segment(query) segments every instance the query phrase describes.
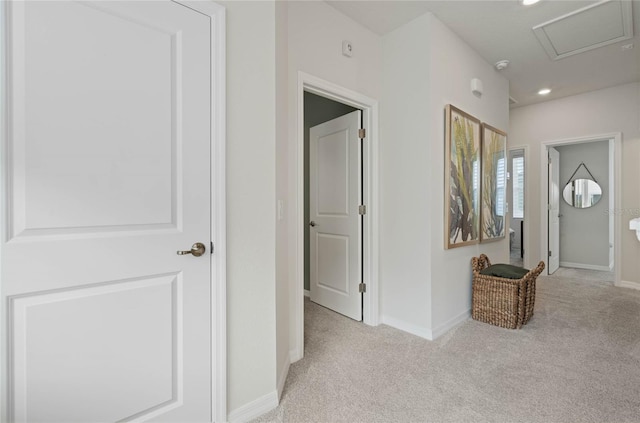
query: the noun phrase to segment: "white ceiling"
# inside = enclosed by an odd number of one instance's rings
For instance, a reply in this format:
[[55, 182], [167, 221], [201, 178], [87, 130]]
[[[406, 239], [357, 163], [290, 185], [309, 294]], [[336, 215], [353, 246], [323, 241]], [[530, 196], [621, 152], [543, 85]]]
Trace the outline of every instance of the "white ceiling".
[[[330, 5], [379, 35], [383, 35], [430, 11], [469, 44], [490, 64], [506, 58], [511, 62], [508, 68], [502, 72], [510, 82], [510, 94], [517, 102], [516, 107], [636, 81], [640, 81], [640, 0], [632, 0], [634, 38], [554, 61], [550, 59], [533, 32], [533, 27], [581, 8], [594, 4], [599, 1], [543, 0], [532, 6], [524, 7], [519, 0], [488, 1], [484, 0], [449, 1], [356, 1], [345, 0], [341, 1], [327, 1]], [[552, 88], [552, 93], [543, 97], [536, 92], [544, 87]], [[635, 46], [629, 50], [622, 50], [621, 46], [631, 43]]]

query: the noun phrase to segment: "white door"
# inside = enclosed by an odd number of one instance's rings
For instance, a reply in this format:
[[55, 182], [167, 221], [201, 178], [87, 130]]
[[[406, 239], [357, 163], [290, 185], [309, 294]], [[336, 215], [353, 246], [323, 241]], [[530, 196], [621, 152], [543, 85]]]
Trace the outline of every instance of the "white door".
[[548, 179], [549, 186], [548, 187], [548, 248], [548, 273], [553, 274], [559, 267], [560, 258], [559, 249], [560, 225], [560, 184], [559, 177], [560, 155], [557, 149], [550, 147], [549, 152]]
[[[7, 210], [2, 223], [2, 306], [3, 334], [2, 421], [31, 422], [104, 422], [140, 420], [195, 422], [211, 421], [210, 225], [210, 18], [171, 1], [129, 2], [14, 1], [6, 3], [8, 51], [8, 131], [2, 165], [6, 179], [2, 197]], [[196, 241], [206, 245], [203, 256], [177, 255], [177, 250], [189, 250]]]
[[361, 279], [361, 217], [358, 212], [361, 201], [361, 142], [358, 136], [361, 119], [361, 111], [355, 111], [349, 114], [311, 128], [310, 136], [310, 296], [312, 301], [331, 309], [358, 321], [362, 320], [362, 299], [359, 290]]

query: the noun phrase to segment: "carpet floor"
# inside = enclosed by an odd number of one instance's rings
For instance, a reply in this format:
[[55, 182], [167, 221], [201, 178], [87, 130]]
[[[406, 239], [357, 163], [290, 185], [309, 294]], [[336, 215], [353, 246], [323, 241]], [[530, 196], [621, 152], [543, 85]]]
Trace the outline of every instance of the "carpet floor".
[[562, 269], [555, 276], [539, 276], [534, 317], [521, 331], [504, 329], [469, 319], [437, 340], [431, 342], [384, 325], [372, 328], [305, 300], [305, 357], [291, 366], [280, 404], [276, 409], [256, 419], [255, 423], [348, 422], [590, 422], [605, 423], [640, 422], [640, 291], [614, 287], [604, 272], [584, 272]]

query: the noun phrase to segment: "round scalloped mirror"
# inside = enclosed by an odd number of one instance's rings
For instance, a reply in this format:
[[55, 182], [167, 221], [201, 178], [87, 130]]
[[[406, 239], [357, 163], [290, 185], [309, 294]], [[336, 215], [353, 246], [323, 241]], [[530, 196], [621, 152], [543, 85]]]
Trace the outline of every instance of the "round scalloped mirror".
[[576, 208], [588, 208], [593, 206], [599, 202], [602, 196], [602, 190], [598, 183], [590, 179], [577, 179], [568, 183], [563, 190], [563, 198], [566, 203]]

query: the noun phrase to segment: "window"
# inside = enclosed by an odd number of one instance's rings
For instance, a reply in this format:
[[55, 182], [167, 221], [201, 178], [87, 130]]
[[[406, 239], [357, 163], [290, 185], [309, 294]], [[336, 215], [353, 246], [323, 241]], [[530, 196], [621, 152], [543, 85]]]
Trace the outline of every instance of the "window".
[[524, 219], [524, 157], [522, 156], [512, 158], [513, 188], [513, 198], [512, 202], [513, 206], [513, 218], [517, 218]]
[[506, 197], [505, 199], [506, 185], [506, 179], [505, 158], [499, 158], [497, 165], [497, 173], [496, 196], [496, 208], [495, 212], [497, 216], [504, 216], [504, 212]]
[[472, 178], [472, 188], [473, 192], [472, 201], [472, 206], [474, 210], [477, 210], [478, 208], [477, 200], [479, 199], [482, 205], [482, 201], [480, 197], [480, 190], [479, 192], [480, 184], [480, 178], [479, 161], [475, 160], [473, 163], [472, 172], [473, 177]]

